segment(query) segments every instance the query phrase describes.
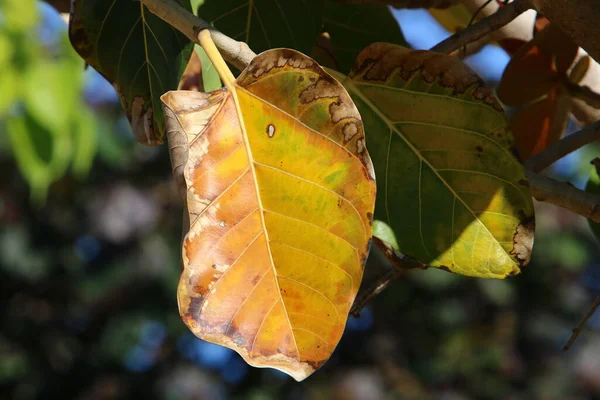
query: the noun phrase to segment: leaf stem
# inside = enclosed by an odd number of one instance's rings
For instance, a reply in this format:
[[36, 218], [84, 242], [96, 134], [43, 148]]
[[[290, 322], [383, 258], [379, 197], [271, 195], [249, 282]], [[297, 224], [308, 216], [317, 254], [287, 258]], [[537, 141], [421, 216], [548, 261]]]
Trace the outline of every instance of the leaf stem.
[[567, 136], [531, 158], [524, 163], [525, 168], [534, 172], [540, 172], [558, 160], [571, 153], [577, 150], [585, 145], [595, 141], [600, 140], [600, 121]]
[[198, 35], [198, 37], [200, 44], [205, 51], [210, 60], [214, 66], [224, 84], [230, 91], [234, 91], [235, 78], [220, 53], [212, 39], [211, 34], [209, 29], [203, 29]]
[[207, 22], [197, 17], [181, 6], [174, 1], [170, 0], [139, 0], [154, 14], [180, 31], [195, 43], [200, 44], [199, 34], [202, 30], [209, 29], [212, 31], [212, 39], [225, 60], [241, 71], [245, 68], [256, 55], [248, 46], [246, 43], [237, 41], [218, 31]]
[[497, 12], [482, 19], [476, 23], [463, 29], [431, 48], [431, 51], [448, 54], [465, 46], [506, 25], [523, 13], [533, 7], [530, 0], [515, 0], [503, 7], [499, 8]]
[[600, 295], [598, 295], [595, 300], [591, 307], [588, 311], [584, 317], [579, 323], [573, 330], [572, 334], [565, 345], [563, 347], [563, 351], [567, 351], [578, 337], [586, 323], [600, 306]]
[[379, 276], [373, 284], [367, 289], [360, 292], [355, 300], [350, 312], [354, 317], [358, 317], [362, 308], [372, 299], [384, 290], [388, 286], [390, 282], [404, 276], [408, 270], [415, 269], [420, 269], [424, 270], [430, 267], [410, 257], [402, 254], [377, 237], [373, 237], [373, 242], [376, 248], [382, 252], [394, 268], [389, 268]]

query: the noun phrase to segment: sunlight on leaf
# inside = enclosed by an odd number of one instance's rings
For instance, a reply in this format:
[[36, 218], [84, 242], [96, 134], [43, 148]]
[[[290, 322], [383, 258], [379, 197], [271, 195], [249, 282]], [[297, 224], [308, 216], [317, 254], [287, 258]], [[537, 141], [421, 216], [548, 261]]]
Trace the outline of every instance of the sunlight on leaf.
[[424, 263], [466, 275], [491, 278], [502, 278], [519, 272], [521, 267], [528, 263], [533, 242], [534, 211], [525, 171], [513, 154], [513, 141], [504, 112], [491, 92], [477, 75], [456, 58], [427, 51], [414, 51], [384, 43], [376, 43], [365, 49], [358, 58], [355, 69], [347, 78], [339, 74], [335, 75], [345, 86], [354, 100], [364, 121], [368, 147], [373, 160], [378, 179], [378, 193], [375, 217], [392, 228], [401, 252]]
[[375, 192], [374, 174], [366, 148], [360, 115], [343, 87], [309, 58], [291, 49], [275, 49], [258, 55], [237, 80], [222, 76], [228, 88], [208, 93], [170, 92], [161, 97], [180, 125], [179, 136], [169, 136], [170, 143], [184, 143], [189, 149], [183, 168], [190, 228], [183, 243], [184, 268], [178, 290], [178, 301], [182, 319], [199, 338], [235, 349], [250, 365], [276, 368], [301, 381], [322, 365], [331, 355], [342, 335], [349, 311], [359, 288], [370, 244]]

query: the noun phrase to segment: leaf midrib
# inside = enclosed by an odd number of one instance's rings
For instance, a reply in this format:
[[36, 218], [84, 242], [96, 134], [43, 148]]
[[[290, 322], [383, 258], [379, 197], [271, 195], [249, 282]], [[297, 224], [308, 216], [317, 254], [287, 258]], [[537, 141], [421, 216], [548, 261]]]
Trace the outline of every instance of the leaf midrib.
[[[263, 232], [265, 236], [265, 240], [274, 277], [277, 293], [281, 302], [294, 344], [297, 354], [298, 360], [301, 360], [301, 356], [291, 322], [282, 296], [271, 248], [269, 234], [266, 225], [264, 213], [265, 208], [262, 203], [262, 199], [258, 185], [256, 169], [243, 115], [241, 109], [238, 97], [237, 90], [242, 88], [235, 83], [230, 91], [234, 101], [245, 147], [249, 166], [253, 176], [253, 180], [258, 207], [260, 210], [260, 217]], [[269, 315], [270, 311], [265, 316], [263, 323]], [[260, 334], [260, 327], [255, 338]]]

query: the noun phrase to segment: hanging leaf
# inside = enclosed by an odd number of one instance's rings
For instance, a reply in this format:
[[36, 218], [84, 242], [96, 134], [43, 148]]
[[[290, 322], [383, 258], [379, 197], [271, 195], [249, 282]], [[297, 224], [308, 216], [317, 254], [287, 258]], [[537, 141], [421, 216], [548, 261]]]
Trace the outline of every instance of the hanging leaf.
[[573, 103], [571, 96], [563, 90], [562, 81], [569, 78], [576, 83], [584, 76], [588, 66], [585, 60], [578, 62], [568, 78], [567, 71], [577, 55], [578, 46], [555, 25], [549, 24], [529, 42], [520, 49], [513, 57], [505, 70], [497, 91], [499, 99], [509, 106], [524, 105], [511, 120], [511, 126], [516, 142], [517, 151], [522, 159], [526, 160], [544, 150], [549, 146], [560, 139], [565, 129]]
[[178, 300], [182, 319], [199, 338], [235, 349], [251, 366], [278, 368], [301, 381], [329, 359], [342, 335], [349, 311], [359, 287], [370, 243], [375, 187], [372, 165], [366, 150], [360, 115], [344, 88], [311, 59], [296, 51], [287, 49], [271, 50], [258, 55], [236, 81], [221, 60], [215, 61], [216, 48], [210, 50], [203, 44], [228, 88], [209, 93], [169, 92], [162, 99], [179, 122], [169, 129], [169, 141], [174, 148], [172, 155], [177, 181], [183, 173], [190, 227], [183, 244], [184, 267], [178, 290]]
[[[164, 135], [164, 120], [159, 98], [164, 92], [177, 88], [194, 45], [182, 34], [153, 14], [138, 1], [75, 0], [69, 26], [69, 37], [74, 48], [87, 63], [93, 67], [115, 86], [136, 138], [141, 144], [156, 145], [162, 143]], [[176, 0], [179, 4], [191, 12], [190, 0]]]
[[[596, 158], [591, 162], [592, 166], [588, 182], [586, 186], [586, 191], [588, 192], [597, 194], [600, 193], [600, 158]], [[600, 240], [600, 223], [598, 223], [588, 219], [589, 224], [592, 231], [598, 240]]]
[[351, 69], [357, 56], [363, 48], [374, 42], [388, 42], [400, 45], [406, 45], [404, 37], [396, 19], [388, 6], [381, 4], [344, 4], [331, 0], [327, 0], [325, 4], [325, 14], [323, 31], [327, 32], [330, 36], [333, 47], [333, 56], [336, 61], [336, 69], [347, 72]]
[[572, 105], [572, 99], [563, 91], [557, 88], [550, 91], [546, 97], [517, 111], [511, 120], [511, 125], [515, 138], [515, 146], [522, 160], [526, 160], [539, 153], [555, 142], [559, 140], [566, 127], [570, 110]]
[[522, 47], [513, 57], [505, 70], [500, 84], [497, 90], [499, 99], [507, 105], [512, 106], [520, 104], [526, 104], [535, 100], [544, 95], [554, 88], [560, 85], [559, 76], [566, 76], [567, 70], [575, 59], [579, 47], [557, 27], [551, 24], [537, 34], [535, 38]]
[[204, 0], [198, 11], [199, 17], [209, 22], [222, 32], [236, 40], [245, 42], [256, 52], [279, 47], [289, 47], [308, 53], [312, 48], [322, 27], [324, 0], [306, 0], [300, 1], [278, 0]]
[[[513, 154], [513, 140], [504, 113], [491, 92], [478, 76], [456, 58], [427, 51], [414, 51], [384, 43], [376, 43], [365, 49], [358, 57], [356, 67], [348, 78], [337, 75], [351, 95], [363, 118], [368, 144], [378, 178], [378, 193], [375, 218], [392, 228], [399, 251], [422, 262], [466, 275], [493, 278], [502, 278], [519, 272], [521, 267], [528, 263], [533, 242], [534, 226], [534, 211], [525, 171]], [[386, 234], [380, 238], [393, 245], [388, 229], [377, 229]]]

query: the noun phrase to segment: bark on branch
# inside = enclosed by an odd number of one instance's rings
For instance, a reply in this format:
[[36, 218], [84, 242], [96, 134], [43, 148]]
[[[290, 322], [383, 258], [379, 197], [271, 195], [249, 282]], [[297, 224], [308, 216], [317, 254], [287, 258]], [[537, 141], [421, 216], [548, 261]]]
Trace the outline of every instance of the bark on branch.
[[576, 188], [569, 183], [560, 182], [545, 176], [532, 172], [527, 172], [531, 193], [536, 200], [553, 204], [590, 219], [596, 222], [600, 222], [600, 194], [589, 193]]
[[558, 160], [571, 153], [577, 150], [585, 145], [595, 141], [600, 140], [600, 121], [599, 121], [579, 131], [574, 133], [555, 143], [525, 162], [525, 167], [534, 172], [540, 172]]
[[515, 0], [504, 7], [499, 8], [497, 12], [482, 19], [476, 23], [460, 31], [433, 47], [431, 51], [449, 54], [456, 50], [485, 36], [508, 24], [524, 12], [532, 8], [531, 0]]
[[248, 46], [246, 43], [237, 41], [216, 30], [212, 25], [194, 15], [172, 0], [140, 0], [151, 12], [177, 29], [197, 44], [201, 44], [198, 37], [200, 31], [204, 29], [210, 29], [212, 39], [225, 60], [240, 70], [244, 69], [256, 55]]

